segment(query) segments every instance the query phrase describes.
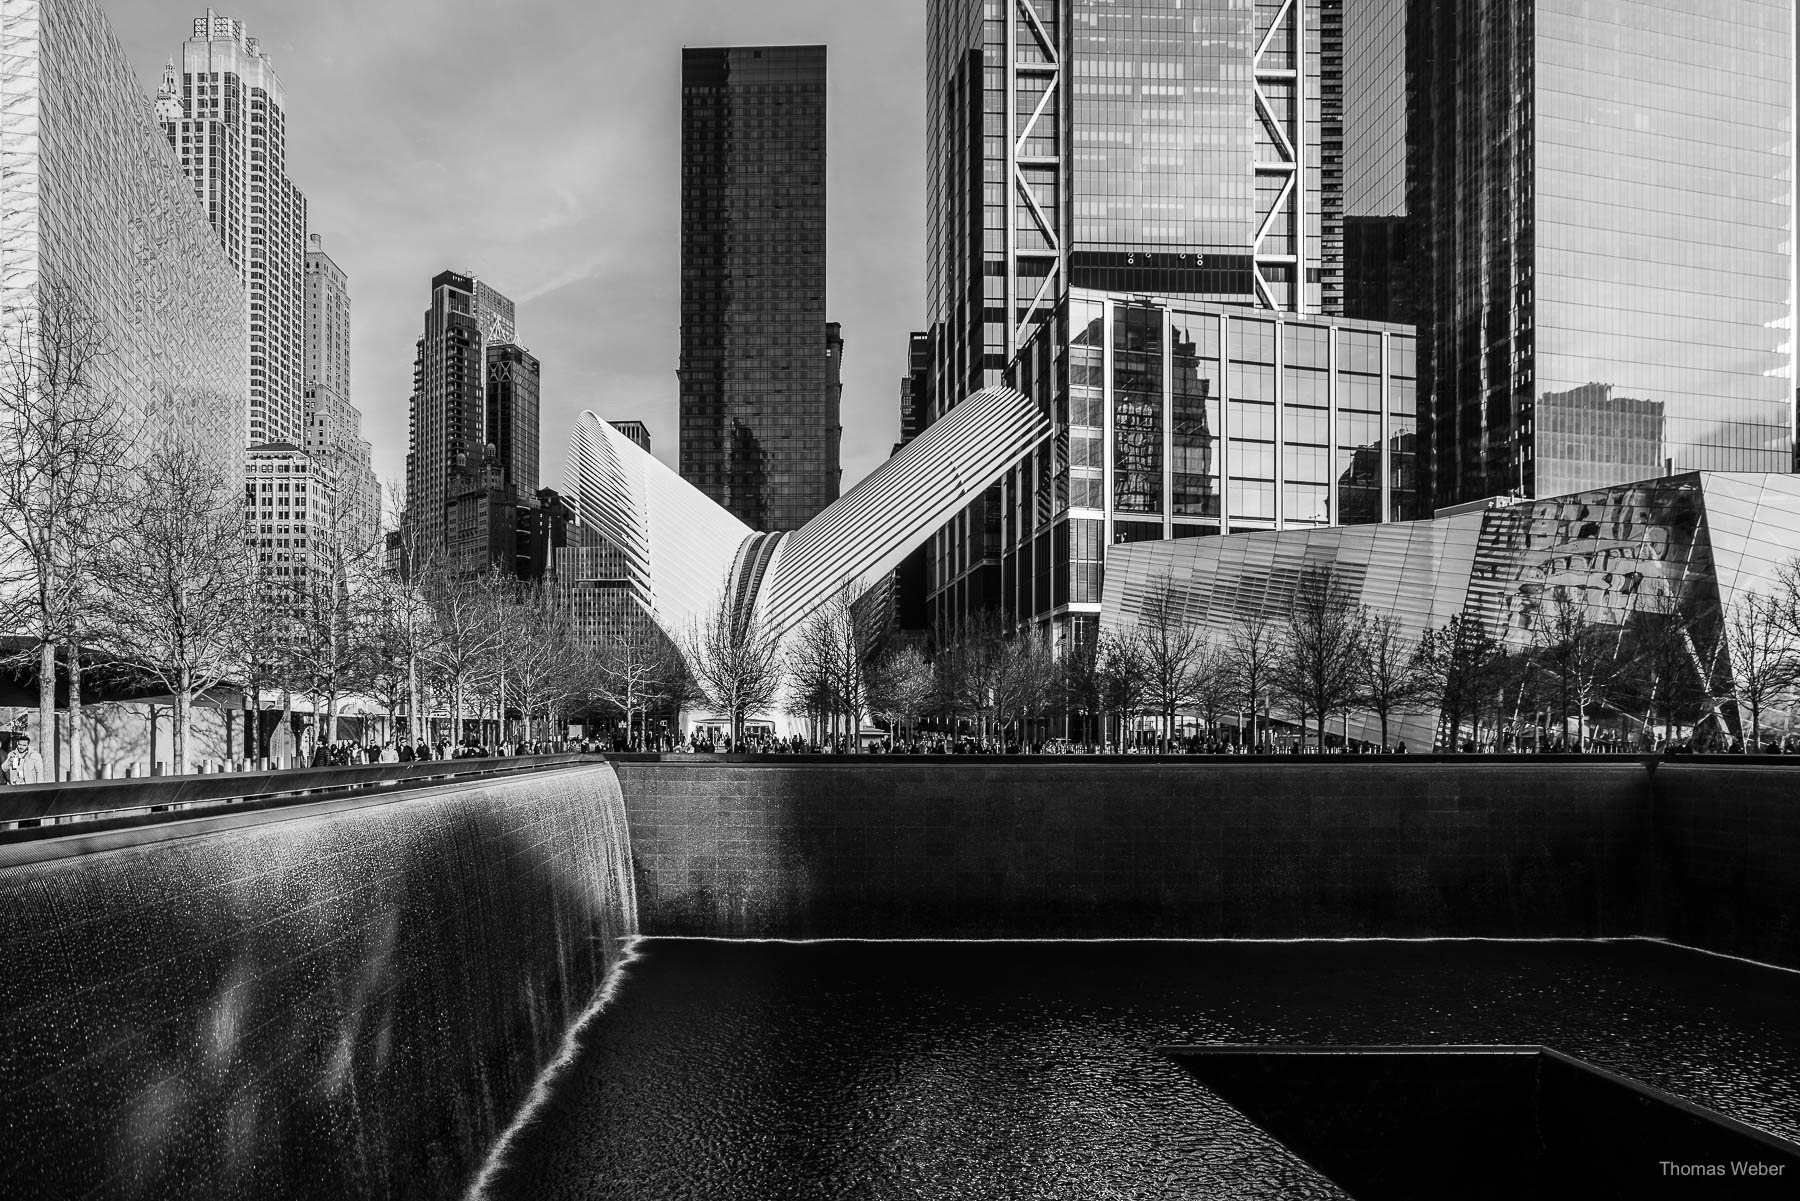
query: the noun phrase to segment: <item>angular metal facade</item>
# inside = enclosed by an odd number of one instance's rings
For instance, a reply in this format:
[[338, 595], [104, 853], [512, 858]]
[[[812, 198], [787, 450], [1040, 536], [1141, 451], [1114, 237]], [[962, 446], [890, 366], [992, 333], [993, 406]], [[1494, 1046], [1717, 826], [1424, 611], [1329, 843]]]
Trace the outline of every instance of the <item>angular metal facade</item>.
[[[1413, 522], [1297, 530], [1125, 545], [1110, 548], [1101, 629], [1120, 630], [1136, 622], [1157, 579], [1173, 578], [1184, 599], [1187, 617], [1221, 644], [1236, 621], [1257, 613], [1280, 618], [1290, 610], [1306, 570], [1329, 565], [1363, 606], [1394, 618], [1409, 643], [1458, 616], [1473, 620], [1512, 649], [1528, 649], [1556, 603], [1574, 599], [1589, 622], [1621, 633], [1636, 615], [1687, 612], [1709, 621], [1747, 595], [1773, 595], [1780, 566], [1800, 556], [1800, 477], [1785, 474], [1691, 473]], [[1431, 747], [1438, 721], [1430, 714], [1396, 723], [1397, 736], [1416, 748]], [[1348, 726], [1352, 738], [1378, 739], [1379, 725], [1353, 715]]]
[[215, 451], [234, 479], [242, 476], [247, 416], [248, 335], [243, 287], [160, 128], [116, 35], [94, 0], [0, 0], [0, 335], [10, 339], [38, 305], [40, 281], [67, 284], [99, 319], [111, 351], [97, 365], [101, 387], [117, 395], [129, 428], [153, 432], [181, 429]]

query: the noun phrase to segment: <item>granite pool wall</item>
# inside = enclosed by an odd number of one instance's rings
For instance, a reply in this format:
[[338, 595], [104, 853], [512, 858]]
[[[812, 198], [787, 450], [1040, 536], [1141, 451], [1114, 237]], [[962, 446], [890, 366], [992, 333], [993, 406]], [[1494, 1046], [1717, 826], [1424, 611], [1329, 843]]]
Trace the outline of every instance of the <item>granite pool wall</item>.
[[634, 932], [622, 813], [615, 775], [602, 763], [507, 779], [205, 817], [158, 826], [0, 845], [0, 1115], [0, 1195], [12, 1197], [450, 1197], [461, 1192], [623, 950], [619, 937]]
[[1603, 936], [1641, 933], [1646, 928], [1652, 833], [1645, 767], [1632, 758], [1583, 763], [1576, 772], [1533, 763], [1391, 762], [1357, 759], [1268, 762], [1241, 760], [900, 759], [715, 761], [616, 759], [632, 836], [640, 916], [645, 933], [761, 937], [1114, 938], [1118, 937]]

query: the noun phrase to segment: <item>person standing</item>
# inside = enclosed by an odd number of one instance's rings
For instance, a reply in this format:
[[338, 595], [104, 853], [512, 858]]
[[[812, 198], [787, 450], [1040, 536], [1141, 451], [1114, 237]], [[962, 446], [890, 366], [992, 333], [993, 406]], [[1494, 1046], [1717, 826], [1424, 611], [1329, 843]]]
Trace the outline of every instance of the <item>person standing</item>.
[[15, 740], [12, 748], [0, 765], [0, 776], [6, 784], [35, 784], [43, 781], [43, 769], [41, 760], [33, 748], [29, 736], [22, 736]]

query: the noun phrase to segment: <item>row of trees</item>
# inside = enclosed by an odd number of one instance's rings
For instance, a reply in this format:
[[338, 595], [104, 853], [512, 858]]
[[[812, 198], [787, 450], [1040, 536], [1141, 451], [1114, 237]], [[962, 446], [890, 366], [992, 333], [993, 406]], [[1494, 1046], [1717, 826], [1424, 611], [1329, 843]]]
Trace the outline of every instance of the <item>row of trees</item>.
[[[319, 739], [336, 741], [341, 703], [351, 695], [372, 699], [386, 712], [390, 733], [429, 739], [428, 714], [447, 718], [446, 736], [460, 742], [467, 719], [517, 714], [523, 740], [573, 714], [613, 707], [635, 721], [659, 704], [680, 704], [692, 691], [673, 649], [644, 621], [583, 644], [564, 598], [500, 573], [459, 570], [418, 546], [403, 521], [399, 563], [389, 563], [372, 525], [358, 520], [337, 488], [334, 463], [304, 481], [290, 476], [288, 529], [263, 528], [256, 482], [248, 493], [226, 449], [201, 440], [230, 399], [171, 388], [158, 398], [151, 436], [132, 426], [130, 408], [108, 379], [106, 339], [97, 319], [68, 288], [46, 279], [32, 311], [8, 313], [0, 362], [0, 622], [12, 633], [11, 667], [36, 677], [38, 743], [47, 766], [55, 761], [59, 678], [67, 692], [63, 770], [83, 777], [83, 683], [103, 674], [122, 691], [169, 695], [173, 701], [173, 760], [183, 771], [195, 760], [194, 705], [223, 683], [243, 687], [259, 712], [271, 701], [289, 716], [298, 696], [311, 699]], [[269, 753], [261, 729], [255, 751]]]
[[904, 733], [928, 718], [984, 736], [1011, 735], [1027, 741], [1045, 719], [1066, 714], [1072, 735], [1089, 742], [1124, 741], [1140, 716], [1152, 716], [1163, 747], [1177, 740], [1185, 716], [1199, 717], [1208, 731], [1256, 746], [1277, 716], [1322, 745], [1331, 722], [1354, 713], [1368, 714], [1386, 746], [1396, 717], [1438, 713], [1438, 742], [1454, 748], [1474, 739], [1512, 747], [1587, 746], [1597, 724], [1622, 741], [1689, 732], [1723, 746], [1734, 729], [1759, 746], [1765, 714], [1800, 689], [1800, 568], [1787, 567], [1770, 595], [1746, 594], [1721, 611], [1649, 605], [1619, 621], [1596, 621], [1585, 597], [1552, 589], [1526, 599], [1529, 643], [1518, 647], [1495, 637], [1484, 621], [1460, 615], [1414, 639], [1398, 617], [1359, 606], [1349, 582], [1327, 565], [1304, 571], [1284, 613], [1248, 612], [1215, 641], [1187, 618], [1184, 590], [1170, 577], [1154, 581], [1130, 625], [1074, 644], [1057, 656], [1036, 636], [1011, 636], [995, 615], [981, 615], [934, 649], [894, 639], [882, 606], [846, 584], [783, 648], [720, 605], [689, 651], [699, 668], [701, 695], [733, 719], [733, 736], [741, 737], [742, 718], [788, 696], [797, 713], [828, 716], [830, 728], [853, 733], [871, 716]]

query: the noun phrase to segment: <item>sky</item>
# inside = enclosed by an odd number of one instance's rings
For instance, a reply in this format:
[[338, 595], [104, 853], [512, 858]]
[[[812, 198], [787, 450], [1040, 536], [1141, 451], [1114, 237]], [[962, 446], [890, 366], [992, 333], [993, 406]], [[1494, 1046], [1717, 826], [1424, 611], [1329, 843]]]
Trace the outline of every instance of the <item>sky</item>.
[[[679, 268], [680, 63], [682, 46], [824, 43], [828, 48], [828, 315], [845, 329], [842, 461], [845, 491], [886, 458], [897, 436], [897, 400], [908, 331], [922, 327], [924, 312], [924, 5], [809, 0], [257, 0], [217, 10], [242, 22], [269, 54], [286, 90], [289, 176], [309, 199], [309, 226], [349, 277], [352, 305], [352, 394], [384, 484], [403, 479], [412, 365], [433, 275], [444, 269], [470, 271], [516, 301], [518, 340], [542, 362], [541, 481], [560, 490], [568, 436], [580, 411], [647, 422], [657, 457], [676, 465]], [[205, 8], [188, 0], [100, 0], [149, 93]]]

